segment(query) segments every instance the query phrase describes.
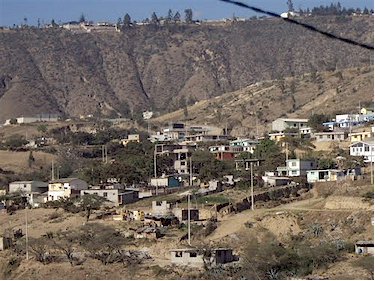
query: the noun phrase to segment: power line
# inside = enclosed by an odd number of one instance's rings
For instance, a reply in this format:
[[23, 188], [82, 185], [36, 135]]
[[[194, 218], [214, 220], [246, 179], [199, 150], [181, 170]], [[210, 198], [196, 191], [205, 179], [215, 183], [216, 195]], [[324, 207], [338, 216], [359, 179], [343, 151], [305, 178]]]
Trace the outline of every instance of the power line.
[[260, 13], [268, 15], [272, 17], [280, 18], [287, 22], [301, 26], [307, 29], [321, 34], [332, 39], [338, 40], [346, 43], [364, 48], [370, 50], [374, 50], [374, 47], [370, 45], [358, 42], [347, 38], [341, 37], [325, 31], [319, 29], [311, 25], [297, 21], [293, 19], [281, 17], [281, 15], [252, 6], [251, 6], [239, 1], [227, 0], [218, 0], [220, 1], [228, 3], [252, 10], [258, 13]]

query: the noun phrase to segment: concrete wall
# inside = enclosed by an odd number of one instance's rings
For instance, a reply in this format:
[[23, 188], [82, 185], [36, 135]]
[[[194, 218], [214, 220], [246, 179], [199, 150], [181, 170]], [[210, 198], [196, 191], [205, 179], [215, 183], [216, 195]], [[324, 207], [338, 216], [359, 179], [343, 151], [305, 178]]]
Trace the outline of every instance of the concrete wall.
[[48, 189], [48, 183], [44, 182], [34, 181], [21, 181], [17, 182], [13, 182], [9, 184], [9, 192], [11, 193], [20, 191], [25, 193], [38, 192], [42, 193], [47, 191]]
[[152, 201], [152, 214], [155, 215], [167, 215], [172, 213], [171, 206], [171, 204], [166, 201]]
[[204, 263], [203, 254], [201, 254], [195, 253], [195, 257], [193, 252], [177, 251], [171, 251], [170, 255], [171, 261], [172, 264], [188, 266], [193, 267], [203, 268], [204, 267]]

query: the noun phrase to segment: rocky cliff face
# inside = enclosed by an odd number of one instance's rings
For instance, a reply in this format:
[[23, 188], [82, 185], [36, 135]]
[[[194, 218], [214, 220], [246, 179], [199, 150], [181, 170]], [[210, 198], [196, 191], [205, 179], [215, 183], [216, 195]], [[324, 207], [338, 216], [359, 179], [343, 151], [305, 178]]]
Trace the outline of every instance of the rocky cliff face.
[[[302, 73], [345, 68], [372, 64], [373, 58], [372, 52], [323, 37], [319, 35], [276, 19], [266, 19], [215, 26], [175, 25], [158, 27], [150, 26], [131, 28], [119, 33], [114, 31], [102, 32], [75, 32], [59, 29], [38, 30], [34, 29], [0, 31], [0, 122], [5, 119], [22, 115], [34, 115], [40, 113], [58, 113], [68, 116], [78, 116], [82, 114], [89, 114], [111, 116], [129, 116], [150, 108], [164, 112], [173, 110], [196, 101], [243, 88], [258, 81], [302, 74]], [[363, 42], [371, 43], [373, 39], [373, 17], [342, 18], [321, 17], [305, 19], [310, 23], [323, 29]]]

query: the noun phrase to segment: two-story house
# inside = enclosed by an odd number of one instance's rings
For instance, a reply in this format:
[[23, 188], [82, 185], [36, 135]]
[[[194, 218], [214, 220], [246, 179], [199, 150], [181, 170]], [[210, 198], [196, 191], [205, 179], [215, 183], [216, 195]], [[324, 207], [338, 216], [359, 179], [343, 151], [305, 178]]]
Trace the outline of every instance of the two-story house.
[[292, 159], [288, 159], [287, 161], [286, 159], [286, 166], [284, 167], [277, 167], [278, 176], [306, 176], [308, 170], [312, 170], [317, 168], [317, 164], [315, 161], [311, 160]]
[[356, 142], [350, 145], [350, 155], [353, 156], [363, 156], [364, 158], [364, 162], [374, 162], [374, 139], [369, 139], [367, 140]]
[[272, 131], [282, 132], [286, 130], [287, 129], [294, 129], [298, 130], [305, 127], [308, 127], [308, 119], [290, 118], [278, 118], [272, 122]]
[[80, 193], [80, 191], [88, 188], [88, 184], [84, 181], [80, 179], [76, 178], [63, 178], [61, 179], [53, 180], [49, 182], [48, 189], [48, 201], [60, 200], [58, 199], [63, 198], [79, 197]]
[[39, 181], [14, 181], [16, 182], [11, 182], [9, 185], [9, 193], [13, 193], [20, 192], [22, 196], [26, 197], [28, 201], [28, 202], [31, 206], [35, 207], [39, 206], [40, 203], [44, 203], [46, 199], [46, 193], [48, 190], [48, 183]]

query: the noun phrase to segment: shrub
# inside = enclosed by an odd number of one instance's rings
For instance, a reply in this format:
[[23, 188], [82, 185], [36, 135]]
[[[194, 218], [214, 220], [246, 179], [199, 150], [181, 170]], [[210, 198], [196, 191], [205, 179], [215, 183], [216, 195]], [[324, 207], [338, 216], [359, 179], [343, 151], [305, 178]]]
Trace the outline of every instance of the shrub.
[[10, 256], [9, 260], [5, 263], [3, 272], [5, 277], [6, 278], [10, 278], [12, 272], [18, 268], [21, 262], [21, 258], [16, 256]]

